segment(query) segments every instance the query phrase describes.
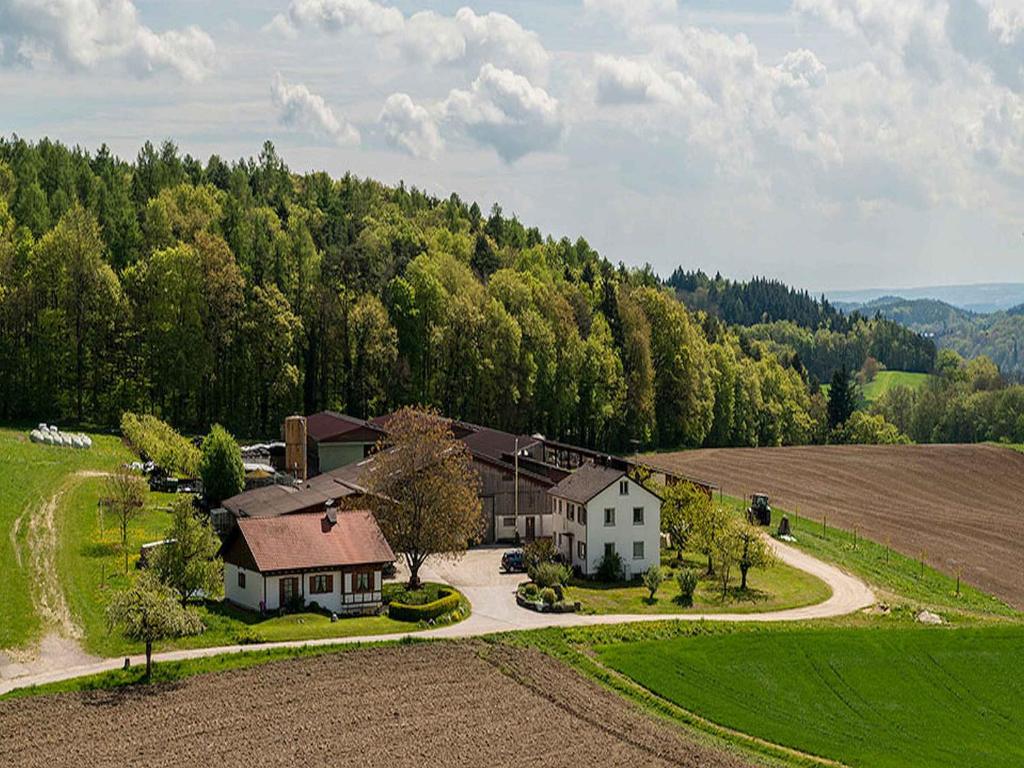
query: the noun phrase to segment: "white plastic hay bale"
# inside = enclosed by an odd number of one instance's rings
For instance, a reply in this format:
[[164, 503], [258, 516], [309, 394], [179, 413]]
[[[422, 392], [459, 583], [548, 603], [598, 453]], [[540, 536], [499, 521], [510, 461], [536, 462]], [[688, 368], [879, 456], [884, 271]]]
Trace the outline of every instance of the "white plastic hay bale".
[[74, 434], [70, 436], [71, 438], [72, 446], [77, 449], [81, 449], [85, 447], [84, 445], [83, 436], [79, 434]]
[[41, 433], [48, 430], [48, 428], [45, 422], [44, 422], [37, 425], [37, 430]]
[[51, 432], [47, 431], [43, 433], [43, 443], [47, 445], [55, 445], [55, 437]]
[[43, 433], [37, 429], [33, 429], [30, 433], [30, 441], [33, 443], [43, 443]]
[[88, 449], [92, 447], [92, 441], [90, 437], [86, 435], [82, 435], [83, 443], [83, 448]]

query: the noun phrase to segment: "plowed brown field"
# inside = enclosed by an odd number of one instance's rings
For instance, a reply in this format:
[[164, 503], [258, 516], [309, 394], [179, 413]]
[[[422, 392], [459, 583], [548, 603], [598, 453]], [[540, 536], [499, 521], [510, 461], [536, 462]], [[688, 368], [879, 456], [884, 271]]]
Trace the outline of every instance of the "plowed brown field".
[[213, 766], [217, 768], [375, 766], [616, 766], [620, 765], [736, 767], [747, 765], [739, 758], [690, 741], [682, 731], [643, 715], [626, 701], [583, 679], [573, 670], [538, 652], [467, 642], [373, 648], [279, 662], [242, 670], [199, 676], [151, 688], [48, 696], [0, 702], [0, 764], [6, 767]]
[[727, 495], [743, 496], [760, 491], [770, 494], [774, 504], [816, 519], [827, 516], [829, 522], [849, 529], [856, 526], [861, 534], [880, 542], [890, 539], [894, 548], [912, 557], [924, 550], [928, 563], [952, 575], [961, 567], [965, 580], [1024, 610], [1024, 455], [1008, 449], [985, 445], [916, 445], [912, 446], [816, 446], [758, 449], [709, 449], [646, 456], [651, 464], [718, 484]]

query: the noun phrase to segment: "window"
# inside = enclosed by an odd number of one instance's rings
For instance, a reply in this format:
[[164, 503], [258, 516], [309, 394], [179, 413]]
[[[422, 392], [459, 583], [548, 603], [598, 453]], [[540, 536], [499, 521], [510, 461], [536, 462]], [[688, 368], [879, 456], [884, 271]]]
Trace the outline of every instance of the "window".
[[244, 571], [239, 570], [237, 576], [237, 583], [239, 588], [244, 589], [246, 588], [246, 575]]
[[634, 541], [633, 544], [633, 559], [644, 559], [644, 541]]
[[604, 526], [615, 526], [615, 508], [606, 508], [604, 511]]
[[560, 498], [557, 501], [557, 509], [559, 514], [562, 514], [563, 510], [563, 502]]
[[309, 583], [309, 592], [312, 594], [323, 594], [333, 592], [333, 575], [320, 574], [321, 575], [310, 576]]
[[579, 516], [578, 520], [580, 524], [585, 526], [587, 523], [587, 511], [585, 507], [579, 507]]
[[633, 507], [633, 525], [644, 525], [644, 507]]
[[515, 517], [503, 517], [502, 520], [502, 525], [505, 527], [515, 527], [516, 522]]
[[578, 557], [581, 561], [586, 559], [586, 544], [583, 542], [578, 542]]
[[629, 483], [628, 479], [622, 479], [619, 483], [619, 495], [628, 495], [629, 489]]
[[370, 580], [371, 574], [367, 572], [362, 572], [353, 574], [353, 592], [366, 592], [370, 591]]
[[575, 504], [567, 504], [567, 518], [572, 521], [575, 520]]
[[615, 547], [614, 543], [608, 542], [610, 543], [605, 543], [604, 548], [604, 553], [605, 557], [609, 557], [614, 556], [615, 552]]

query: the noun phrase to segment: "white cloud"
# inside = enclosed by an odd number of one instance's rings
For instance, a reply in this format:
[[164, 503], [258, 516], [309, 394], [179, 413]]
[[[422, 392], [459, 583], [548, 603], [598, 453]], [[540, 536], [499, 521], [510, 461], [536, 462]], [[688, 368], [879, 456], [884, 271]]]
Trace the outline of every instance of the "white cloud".
[[417, 157], [435, 158], [444, 146], [435, 120], [427, 109], [414, 103], [406, 93], [397, 93], [390, 96], [386, 101], [379, 117], [379, 121], [388, 140], [394, 145]]
[[344, 120], [337, 118], [322, 96], [312, 92], [303, 84], [288, 84], [278, 73], [272, 82], [271, 91], [274, 104], [279, 110], [281, 122], [289, 127], [304, 130], [331, 138], [339, 145], [354, 145], [360, 143], [360, 134], [356, 128]]
[[511, 67], [536, 77], [543, 76], [549, 63], [549, 56], [535, 33], [525, 29], [512, 18], [502, 13], [492, 12], [480, 15], [468, 7], [461, 8], [451, 17], [431, 11], [422, 11], [406, 17], [398, 9], [370, 0], [292, 0], [288, 10], [288, 18], [277, 17], [267, 26], [280, 30], [298, 27], [313, 27], [332, 33], [347, 31], [371, 35], [376, 38], [384, 49], [397, 51], [414, 61], [435, 65], [463, 62], [475, 67], [487, 61]]
[[195, 26], [158, 33], [139, 22], [137, 9], [130, 0], [6, 0], [0, 3], [0, 48], [6, 61], [15, 60], [31, 65], [54, 61], [73, 69], [92, 69], [106, 61], [121, 61], [139, 75], [147, 75], [160, 70], [170, 70], [187, 80], [200, 80], [211, 72], [215, 65], [216, 47], [207, 33]]
[[669, 15], [677, 10], [677, 0], [583, 0], [584, 9], [590, 13], [603, 15], [627, 24], [633, 24], [650, 21], [656, 18]]
[[453, 89], [440, 107], [448, 121], [481, 144], [492, 147], [507, 162], [512, 162], [530, 153], [554, 149], [560, 142], [564, 128], [558, 102], [542, 88], [534, 85], [525, 77], [509, 70], [485, 64], [468, 90]]

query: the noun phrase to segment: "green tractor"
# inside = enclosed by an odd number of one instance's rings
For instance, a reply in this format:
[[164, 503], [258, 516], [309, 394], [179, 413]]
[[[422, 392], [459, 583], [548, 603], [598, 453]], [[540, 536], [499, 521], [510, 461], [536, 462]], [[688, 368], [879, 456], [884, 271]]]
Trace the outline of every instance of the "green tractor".
[[762, 526], [769, 526], [771, 523], [771, 508], [769, 502], [769, 498], [767, 494], [756, 493], [751, 496], [750, 505], [747, 510], [747, 518], [750, 523]]

